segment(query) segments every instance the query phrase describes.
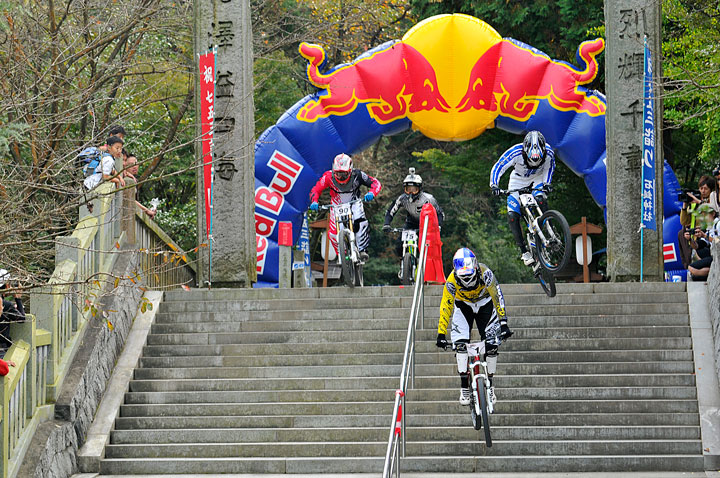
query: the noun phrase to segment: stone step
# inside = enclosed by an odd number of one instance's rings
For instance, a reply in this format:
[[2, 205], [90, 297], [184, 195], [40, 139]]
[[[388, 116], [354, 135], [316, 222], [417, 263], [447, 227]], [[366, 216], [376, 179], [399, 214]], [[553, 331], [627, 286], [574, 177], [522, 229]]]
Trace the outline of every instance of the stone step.
[[[317, 402], [326, 401], [341, 402], [382, 401], [393, 396], [388, 390], [348, 389], [346, 390], [311, 390], [251, 391], [139, 392], [130, 392], [125, 395], [125, 404], [165, 404], [260, 403]], [[500, 400], [620, 400], [645, 399], [696, 399], [696, 387], [604, 387], [592, 388], [588, 387], [544, 388], [502, 388], [499, 380], [495, 390]], [[407, 396], [410, 402], [452, 400], [457, 394], [457, 388], [443, 389], [420, 389], [407, 391]]]
[[[142, 444], [219, 443], [272, 442], [354, 441], [381, 441], [387, 438], [388, 427], [324, 428], [240, 428], [174, 429], [114, 430], [111, 435], [111, 444]], [[495, 440], [654, 440], [658, 439], [695, 440], [700, 439], [700, 428], [695, 426], [577, 426], [573, 427], [533, 426], [510, 427], [506, 426], [492, 426], [492, 435]], [[408, 426], [406, 430], [407, 441], [462, 441], [477, 440], [482, 433], [468, 426], [460, 427], [453, 426], [439, 427], [414, 427]]]
[[[117, 417], [115, 430], [159, 429], [248, 428], [295, 428], [338, 427], [343, 428], [384, 427], [388, 430], [388, 414], [371, 414], [364, 415], [270, 415], [220, 416], [167, 416]], [[646, 412], [636, 413], [569, 413], [493, 414], [492, 426], [522, 427], [533, 426], [547, 426], [556, 428], [594, 426], [620, 426], [628, 428], [647, 426], [655, 428], [665, 426], [686, 426], [699, 427], [700, 423], [698, 414], [692, 412], [667, 414]], [[456, 427], [460, 429], [470, 426], [470, 419], [466, 409], [465, 413], [407, 414], [407, 427]]]
[[[399, 377], [402, 365], [364, 365], [359, 367], [340, 366], [246, 367], [150, 368], [135, 369], [135, 380], [160, 379], [241, 378], [277, 378], [284, 377], [293, 378], [316, 377]], [[694, 369], [693, 362], [635, 362], [613, 363], [581, 362], [507, 364], [500, 362], [497, 368], [497, 376], [510, 375], [542, 375], [603, 374], [692, 373]], [[457, 366], [449, 363], [442, 365], [434, 365], [418, 364], [415, 368], [416, 376], [443, 374], [453, 376], [457, 371]]]
[[[302, 402], [225, 404], [214, 403], [201, 405], [195, 404], [123, 404], [120, 408], [120, 416], [125, 417], [136, 416], [187, 416], [266, 415], [351, 414], [360, 415], [384, 413], [391, 417], [394, 398], [391, 394], [386, 401], [368, 402]], [[642, 413], [650, 410], [654, 413], [690, 413], [698, 411], [697, 401], [692, 399], [663, 400], [637, 399], [631, 400], [501, 400], [496, 406], [497, 413], [559, 413], [571, 409], [576, 413]], [[449, 413], [468, 414], [467, 409], [450, 400], [413, 402], [412, 409], [414, 414], [432, 414]]]
[[[429, 457], [411, 457], [402, 460], [402, 469], [407, 472], [479, 473], [486, 472], [531, 472], [538, 469], [549, 472], [643, 471], [703, 471], [703, 455], [618, 455], [613, 456], [516, 456], [511, 460], [501, 457], [463, 456]], [[287, 473], [307, 473], [312, 474], [331, 473], [365, 473], [369, 470], [382, 470], [384, 459], [367, 457], [337, 458], [326, 457], [314, 459], [302, 458], [279, 458], [257, 459], [252, 458], [204, 459], [108, 459], [102, 460], [101, 471], [102, 475], [123, 474], [156, 474], [214, 473], [218, 474]]]
[[[305, 299], [296, 300], [286, 299], [259, 301], [162, 302], [159, 307], [159, 312], [170, 313], [196, 312], [232, 314], [236, 312], [313, 310], [330, 311], [334, 309], [363, 309], [404, 308], [408, 311], [412, 304], [412, 299], [395, 297], [374, 302], [370, 308], [367, 299], [351, 298], [340, 301], [333, 299]], [[644, 303], [633, 300], [626, 302], [617, 302], [608, 300], [585, 304], [579, 298], [569, 304], [544, 303], [540, 301], [515, 305], [511, 301], [507, 302], [508, 317], [527, 315], [626, 315], [637, 314], [641, 315], [669, 313], [674, 314], [688, 314], [687, 303], [682, 301], [662, 302], [663, 294], [653, 294], [643, 297]], [[439, 300], [433, 302], [428, 299], [425, 303], [425, 308], [435, 309], [439, 308]], [[333, 312], [327, 312], [331, 317]]]
[[[407, 334], [408, 318], [403, 319], [375, 319], [336, 321], [268, 321], [212, 322], [156, 324], [152, 326], [151, 333], [156, 335], [169, 334], [228, 333], [244, 332], [249, 333], [276, 333], [281, 332], [286, 334], [307, 333], [322, 333], [356, 331], [393, 331], [399, 334]], [[574, 335], [583, 330], [605, 329], [609, 333], [622, 330], [623, 335], [643, 333], [642, 335], [663, 333], [669, 336], [685, 335], [689, 334], [689, 324], [667, 325], [655, 324], [643, 327], [629, 323], [619, 326], [610, 325], [597, 320], [591, 325], [579, 325], [569, 320], [567, 324], [560, 327], [551, 327], [544, 324], [522, 325], [523, 318], [512, 320], [512, 329], [520, 336], [530, 338], [541, 330], [546, 331], [543, 335], [549, 334], [562, 336], [563, 331]], [[426, 321], [424, 333], [437, 330], [438, 319]], [[674, 335], [672, 329], [678, 332]]]
[[[153, 357], [142, 357], [140, 363], [143, 368], [201, 367], [206, 366], [221, 367], [256, 366], [309, 365], [392, 365], [402, 363], [403, 354], [399, 352], [392, 354], [336, 354], [268, 355], [251, 356], [247, 355], [188, 355]], [[586, 362], [647, 362], [670, 361], [693, 361], [692, 350], [611, 351], [578, 351], [570, 352], [554, 351], [528, 352], [503, 350], [500, 359], [504, 364], [517, 363], [566, 362], [580, 359]], [[425, 352], [415, 354], [416, 364], [445, 364], [455, 359], [436, 352]]]
[[[209, 291], [201, 288], [186, 291], [181, 289], [166, 291], [164, 297], [164, 301], [211, 300], [240, 300], [282, 298], [330, 298], [353, 297], [381, 297], [412, 296], [415, 287], [393, 286], [350, 288], [342, 287], [299, 289], [213, 289]], [[656, 293], [677, 293], [686, 291], [685, 283], [673, 283], [655, 282], [633, 283], [596, 283], [592, 284], [574, 283], [557, 283], [557, 295], [576, 293], [585, 294], [593, 293], [598, 294], [609, 294], [633, 292]], [[544, 294], [538, 284], [502, 284], [503, 295], [532, 295], [542, 298]], [[441, 295], [443, 285], [426, 285], [424, 289], [426, 295]]]
[[[494, 440], [493, 447], [489, 448], [478, 439], [448, 442], [436, 441], [408, 441], [406, 450], [409, 456], [446, 456], [453, 453], [463, 456], [481, 455], [486, 456], [519, 456], [552, 454], [557, 455], [621, 455], [627, 453], [629, 446], [638, 454], [686, 454], [701, 453], [701, 444], [699, 440], [616, 440], [610, 441], [588, 440], [553, 441], [547, 440], [536, 441], [526, 440], [508, 441]], [[387, 446], [386, 441], [364, 442], [334, 442], [329, 440], [316, 442], [204, 443], [200, 442], [177, 444], [140, 444], [106, 445], [105, 458], [151, 458], [164, 457], [189, 458], [284, 457], [353, 457], [364, 456], [371, 457], [382, 456]]]
[[[143, 355], [148, 357], [167, 356], [220, 355], [224, 356], [293, 355], [345, 354], [404, 353], [404, 342], [391, 341], [349, 342], [347, 335], [342, 341], [330, 342], [249, 344], [152, 344], [144, 347]], [[535, 352], [542, 353], [554, 351], [570, 353], [584, 353], [589, 351], [658, 350], [686, 351], [691, 349], [691, 341], [690, 337], [676, 338], [656, 338], [640, 340], [627, 338], [609, 339], [573, 339], [552, 341], [544, 340], [517, 340], [513, 338], [501, 345], [501, 356], [507, 352]], [[439, 350], [435, 345], [436, 336], [434, 333], [431, 340], [417, 340], [416, 349], [418, 353], [452, 354]]]
[[[359, 310], [352, 309], [332, 311], [275, 311], [256, 313], [202, 313], [198, 312], [176, 313], [157, 313], [152, 333], [163, 333], [161, 328], [170, 325], [179, 325], [211, 327], [213, 323], [226, 322], [241, 324], [244, 331], [284, 331], [307, 330], [349, 330], [357, 328], [372, 328], [378, 326], [384, 329], [407, 329], [409, 314], [408, 309], [381, 309]], [[509, 318], [513, 328], [534, 327], [570, 327], [625, 326], [630, 327], [676, 325], [685, 326], [689, 324], [688, 314], [669, 314], [667, 315], [607, 315], [600, 317], [596, 315], [554, 316], [522, 316]], [[424, 329], [436, 330], [439, 320], [439, 308], [426, 308]], [[193, 331], [201, 330], [189, 328]]]
[[[402, 344], [407, 333], [401, 330], [351, 330], [343, 331], [278, 333], [274, 332], [230, 332], [167, 334], [156, 334], [148, 336], [147, 345], [255, 344], [284, 343], [295, 344], [325, 342], [336, 342], [345, 341], [362, 342], [393, 341]], [[610, 327], [551, 329], [544, 328], [528, 329], [518, 329], [517, 334], [507, 344], [515, 344], [534, 339], [546, 340], [583, 339], [633, 339], [637, 342], [647, 343], [644, 339], [661, 337], [690, 339], [689, 327], [664, 326], [649, 328]], [[416, 333], [416, 341], [435, 342], [437, 332], [429, 330], [421, 330]]]
[[[532, 472], [538, 469], [549, 472], [644, 471], [702, 471], [704, 467], [702, 454], [680, 455], [660, 455], [570, 456], [565, 455], [553, 456], [514, 456], [511, 461], [504, 457], [464, 456], [426, 457], [412, 457], [402, 460], [402, 470], [409, 472], [481, 473], [486, 472]], [[320, 474], [325, 473], [365, 473], [369, 470], [382, 470], [384, 458], [376, 457], [349, 457], [339, 458], [325, 457], [312, 459], [304, 458], [271, 458], [183, 459], [162, 458], [150, 459], [123, 458], [119, 459], [104, 459], [101, 463], [101, 475], [124, 474], [168, 474], [206, 473], [224, 474], [275, 473], [279, 474], [300, 473]]]
[[[338, 378], [330, 379], [320, 378], [230, 379], [202, 379], [132, 380], [129, 386], [130, 392], [216, 391], [291, 390], [342, 390], [352, 388], [380, 388], [390, 392], [397, 387], [398, 377], [375, 377], [371, 379], [353, 378]], [[494, 383], [499, 387], [599, 387], [603, 386], [616, 387], [655, 387], [660, 386], [695, 387], [695, 376], [690, 374], [660, 374], [614, 375], [519, 375], [497, 376]], [[452, 388], [457, 386], [459, 382], [457, 376], [431, 376], [416, 377], [415, 386], [417, 390], [436, 388]]]

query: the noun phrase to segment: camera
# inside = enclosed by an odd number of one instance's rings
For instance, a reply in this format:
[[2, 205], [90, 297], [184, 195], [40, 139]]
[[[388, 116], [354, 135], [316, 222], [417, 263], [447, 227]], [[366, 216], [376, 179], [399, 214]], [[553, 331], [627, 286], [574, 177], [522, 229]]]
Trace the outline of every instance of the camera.
[[678, 195], [678, 200], [682, 202], [688, 202], [686, 203], [692, 202], [692, 198], [687, 194], [693, 194], [696, 198], [700, 198], [701, 195], [699, 191], [695, 191], [690, 189], [683, 189]]

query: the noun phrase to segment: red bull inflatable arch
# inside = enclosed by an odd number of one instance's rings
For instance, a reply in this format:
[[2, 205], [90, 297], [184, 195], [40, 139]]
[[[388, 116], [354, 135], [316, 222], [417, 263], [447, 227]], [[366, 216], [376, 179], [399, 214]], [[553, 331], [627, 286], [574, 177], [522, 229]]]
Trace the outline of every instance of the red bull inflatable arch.
[[[556, 151], [556, 157], [584, 180], [595, 202], [604, 210], [606, 202], [605, 96], [583, 86], [593, 81], [599, 72], [596, 57], [605, 47], [603, 39], [587, 41], [579, 46], [575, 65], [552, 59], [539, 50], [511, 38], [502, 38], [489, 24], [471, 16], [455, 14], [432, 17], [419, 23], [398, 40], [387, 42], [364, 53], [352, 62], [327, 69], [325, 53], [321, 46], [302, 43], [298, 52], [308, 61], [307, 78], [319, 91], [300, 100], [257, 139], [255, 150], [255, 184], [258, 287], [275, 287], [278, 281], [278, 222], [287, 220], [293, 224], [293, 237], [297, 239], [309, 201], [309, 191], [339, 152], [357, 153], [372, 145], [383, 135], [394, 135], [411, 127], [436, 140], [459, 141], [471, 139], [494, 127], [519, 134], [532, 130], [540, 130]], [[678, 181], [666, 162], [664, 172], [664, 239], [666, 250], [677, 250], [680, 204], [677, 200]], [[666, 254], [666, 270], [681, 269], [679, 257]]]

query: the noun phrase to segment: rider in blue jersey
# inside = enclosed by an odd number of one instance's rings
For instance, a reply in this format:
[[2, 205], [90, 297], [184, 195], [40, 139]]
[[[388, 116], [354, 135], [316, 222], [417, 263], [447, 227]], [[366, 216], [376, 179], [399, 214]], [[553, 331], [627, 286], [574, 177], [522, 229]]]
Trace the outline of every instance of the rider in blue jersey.
[[[544, 136], [538, 131], [530, 131], [525, 137], [523, 143], [515, 145], [505, 151], [493, 167], [491, 172], [490, 185], [494, 195], [500, 195], [499, 181], [508, 169], [514, 168], [508, 184], [508, 190], [514, 190], [532, 186], [534, 198], [544, 213], [548, 208], [544, 188], [549, 191], [555, 167], [554, 151], [546, 142]], [[524, 241], [520, 224], [521, 213], [519, 199], [519, 194], [516, 192], [509, 195], [507, 201], [509, 227], [522, 254], [521, 258], [526, 265], [532, 265], [534, 260]]]

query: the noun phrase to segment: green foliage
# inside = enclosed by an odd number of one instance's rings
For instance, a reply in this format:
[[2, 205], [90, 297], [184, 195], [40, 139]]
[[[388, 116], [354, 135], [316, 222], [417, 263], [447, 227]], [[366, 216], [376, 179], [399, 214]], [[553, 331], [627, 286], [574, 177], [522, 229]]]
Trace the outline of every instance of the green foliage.
[[159, 213], [155, 216], [155, 222], [185, 251], [194, 258], [193, 250], [197, 245], [197, 213], [196, 202], [194, 198], [185, 203], [175, 205], [166, 210], [164, 208], [166, 204], [161, 204]]
[[266, 57], [256, 59], [254, 63], [254, 75], [255, 89], [254, 93], [255, 115], [255, 128], [258, 135], [274, 124], [286, 110], [304, 96], [299, 86], [297, 79], [304, 75], [304, 71], [299, 63], [288, 60], [283, 51], [276, 51], [271, 53]]

